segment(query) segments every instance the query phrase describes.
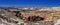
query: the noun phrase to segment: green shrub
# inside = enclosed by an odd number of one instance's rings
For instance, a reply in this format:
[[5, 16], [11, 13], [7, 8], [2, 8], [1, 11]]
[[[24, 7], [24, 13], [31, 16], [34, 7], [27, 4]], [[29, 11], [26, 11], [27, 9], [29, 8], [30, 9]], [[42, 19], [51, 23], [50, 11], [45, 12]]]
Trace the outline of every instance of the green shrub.
[[21, 19], [24, 17], [21, 16], [17, 16]]
[[24, 25], [24, 23], [19, 24], [22, 25]]
[[16, 18], [17, 17], [21, 19], [24, 18], [18, 14], [16, 14]]

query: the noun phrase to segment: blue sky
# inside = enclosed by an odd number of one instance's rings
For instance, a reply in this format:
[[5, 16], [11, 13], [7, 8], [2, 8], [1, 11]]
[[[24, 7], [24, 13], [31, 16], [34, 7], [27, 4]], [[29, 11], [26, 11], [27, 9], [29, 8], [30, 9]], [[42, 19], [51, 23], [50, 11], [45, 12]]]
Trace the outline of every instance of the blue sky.
[[60, 6], [60, 0], [0, 0], [0, 6], [24, 6], [22, 7], [31, 6]]

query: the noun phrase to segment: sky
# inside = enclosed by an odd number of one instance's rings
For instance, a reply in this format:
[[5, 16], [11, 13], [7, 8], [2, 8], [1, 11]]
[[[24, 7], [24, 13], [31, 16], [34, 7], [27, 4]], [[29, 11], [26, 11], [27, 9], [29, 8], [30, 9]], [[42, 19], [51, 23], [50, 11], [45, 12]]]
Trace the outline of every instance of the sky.
[[3, 7], [12, 6], [19, 6], [26, 7], [30, 7], [37, 6], [35, 7], [44, 6], [60, 6], [60, 0], [0, 0], [0, 6], [5, 6]]

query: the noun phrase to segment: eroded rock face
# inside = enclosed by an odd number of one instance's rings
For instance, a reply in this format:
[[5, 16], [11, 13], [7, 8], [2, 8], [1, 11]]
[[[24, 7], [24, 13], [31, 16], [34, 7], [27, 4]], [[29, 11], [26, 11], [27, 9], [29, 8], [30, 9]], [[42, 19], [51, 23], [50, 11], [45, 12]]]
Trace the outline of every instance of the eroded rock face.
[[20, 19], [16, 17], [13, 13], [3, 10], [4, 11], [0, 11], [0, 25], [19, 25], [20, 21]]

